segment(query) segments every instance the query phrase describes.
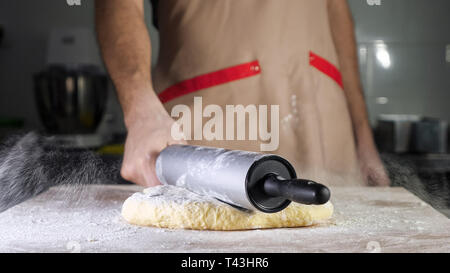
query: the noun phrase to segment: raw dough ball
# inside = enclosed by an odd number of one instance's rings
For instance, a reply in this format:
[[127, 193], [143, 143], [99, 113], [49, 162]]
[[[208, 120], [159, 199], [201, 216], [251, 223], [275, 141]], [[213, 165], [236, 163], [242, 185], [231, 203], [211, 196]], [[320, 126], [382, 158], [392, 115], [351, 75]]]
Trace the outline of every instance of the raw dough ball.
[[142, 226], [152, 226], [164, 228], [180, 228], [202, 230], [238, 230], [271, 228], [292, 227], [309, 226], [330, 218], [333, 212], [333, 207], [330, 202], [324, 205], [317, 206], [303, 205], [293, 203], [287, 208], [280, 212], [276, 213], [268, 214], [257, 211], [250, 213], [236, 209], [213, 198], [198, 195], [183, 188], [164, 185], [145, 189], [143, 193], [135, 193], [124, 202], [122, 209], [122, 215], [129, 223]]

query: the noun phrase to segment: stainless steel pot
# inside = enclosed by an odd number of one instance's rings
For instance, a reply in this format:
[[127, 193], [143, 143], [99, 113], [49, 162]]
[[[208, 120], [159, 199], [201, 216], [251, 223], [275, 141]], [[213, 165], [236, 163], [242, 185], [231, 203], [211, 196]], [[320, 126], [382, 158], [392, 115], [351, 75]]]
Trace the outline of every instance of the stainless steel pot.
[[429, 153], [442, 154], [447, 153], [448, 131], [448, 123], [442, 120], [433, 118], [425, 118], [420, 121], [415, 123], [412, 129], [413, 133], [412, 138], [413, 151], [420, 153]]
[[401, 115], [392, 114], [388, 115], [381, 115], [378, 117], [377, 126], [375, 130], [375, 137], [378, 147], [381, 152], [396, 153], [405, 153], [411, 151], [411, 137], [413, 125], [416, 122], [420, 121], [421, 117], [417, 115]]
[[108, 87], [108, 80], [106, 75], [100, 72], [96, 67], [88, 66], [73, 68], [70, 69], [62, 66], [53, 66], [34, 76], [35, 93], [35, 97], [39, 113], [42, 121], [48, 133], [55, 134], [89, 134], [95, 132], [103, 116], [107, 99]]
[[378, 124], [375, 131], [375, 138], [380, 151], [391, 153], [408, 153], [412, 152], [419, 153], [447, 153], [448, 131], [448, 122], [434, 118], [423, 117], [415, 115], [380, 115], [378, 119]]

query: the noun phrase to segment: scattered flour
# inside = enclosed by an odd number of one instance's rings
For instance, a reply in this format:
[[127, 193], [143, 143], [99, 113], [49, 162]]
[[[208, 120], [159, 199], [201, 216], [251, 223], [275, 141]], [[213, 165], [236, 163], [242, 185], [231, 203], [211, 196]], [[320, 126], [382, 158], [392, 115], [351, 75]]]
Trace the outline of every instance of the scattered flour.
[[331, 221], [316, 226], [304, 228], [225, 232], [215, 231], [175, 230], [133, 226], [126, 223], [119, 214], [124, 200], [143, 189], [135, 186], [84, 186], [79, 188], [58, 187], [0, 214], [0, 252], [187, 252], [371, 252], [374, 244], [378, 252], [402, 252], [409, 251], [432, 252], [450, 252], [450, 220], [428, 206], [423, 206], [417, 198], [401, 189], [343, 188], [332, 188], [335, 213]]

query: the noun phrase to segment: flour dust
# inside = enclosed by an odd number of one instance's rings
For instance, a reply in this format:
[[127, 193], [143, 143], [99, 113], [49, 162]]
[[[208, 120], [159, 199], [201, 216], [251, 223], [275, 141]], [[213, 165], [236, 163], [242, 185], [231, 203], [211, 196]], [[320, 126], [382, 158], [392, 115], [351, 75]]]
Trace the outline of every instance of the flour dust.
[[41, 136], [35, 133], [29, 133], [25, 135], [9, 137], [4, 143], [0, 145], [0, 212], [4, 211], [30, 198], [36, 196], [54, 186], [63, 185], [69, 185], [69, 187], [63, 187], [58, 194], [66, 199], [70, 201], [82, 202], [79, 198], [86, 189], [86, 185], [117, 181], [120, 176], [120, 161], [109, 163], [105, 162], [100, 156], [93, 152], [88, 150], [71, 150], [65, 147], [57, 145], [49, 138]]

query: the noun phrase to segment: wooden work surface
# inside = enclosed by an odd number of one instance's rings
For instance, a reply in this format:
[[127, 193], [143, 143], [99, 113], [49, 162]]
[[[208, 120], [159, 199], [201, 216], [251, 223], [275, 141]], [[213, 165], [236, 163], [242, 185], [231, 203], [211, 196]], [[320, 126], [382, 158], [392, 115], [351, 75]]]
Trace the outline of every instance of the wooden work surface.
[[125, 199], [140, 188], [136, 186], [100, 186], [67, 187], [55, 188], [33, 199], [0, 214], [0, 252], [450, 252], [450, 220], [402, 188], [394, 188], [332, 187], [332, 201], [335, 206], [335, 213], [332, 220], [318, 226], [302, 228], [223, 232], [211, 231], [172, 230], [144, 227], [137, 227], [127, 224], [120, 216], [121, 205]]

